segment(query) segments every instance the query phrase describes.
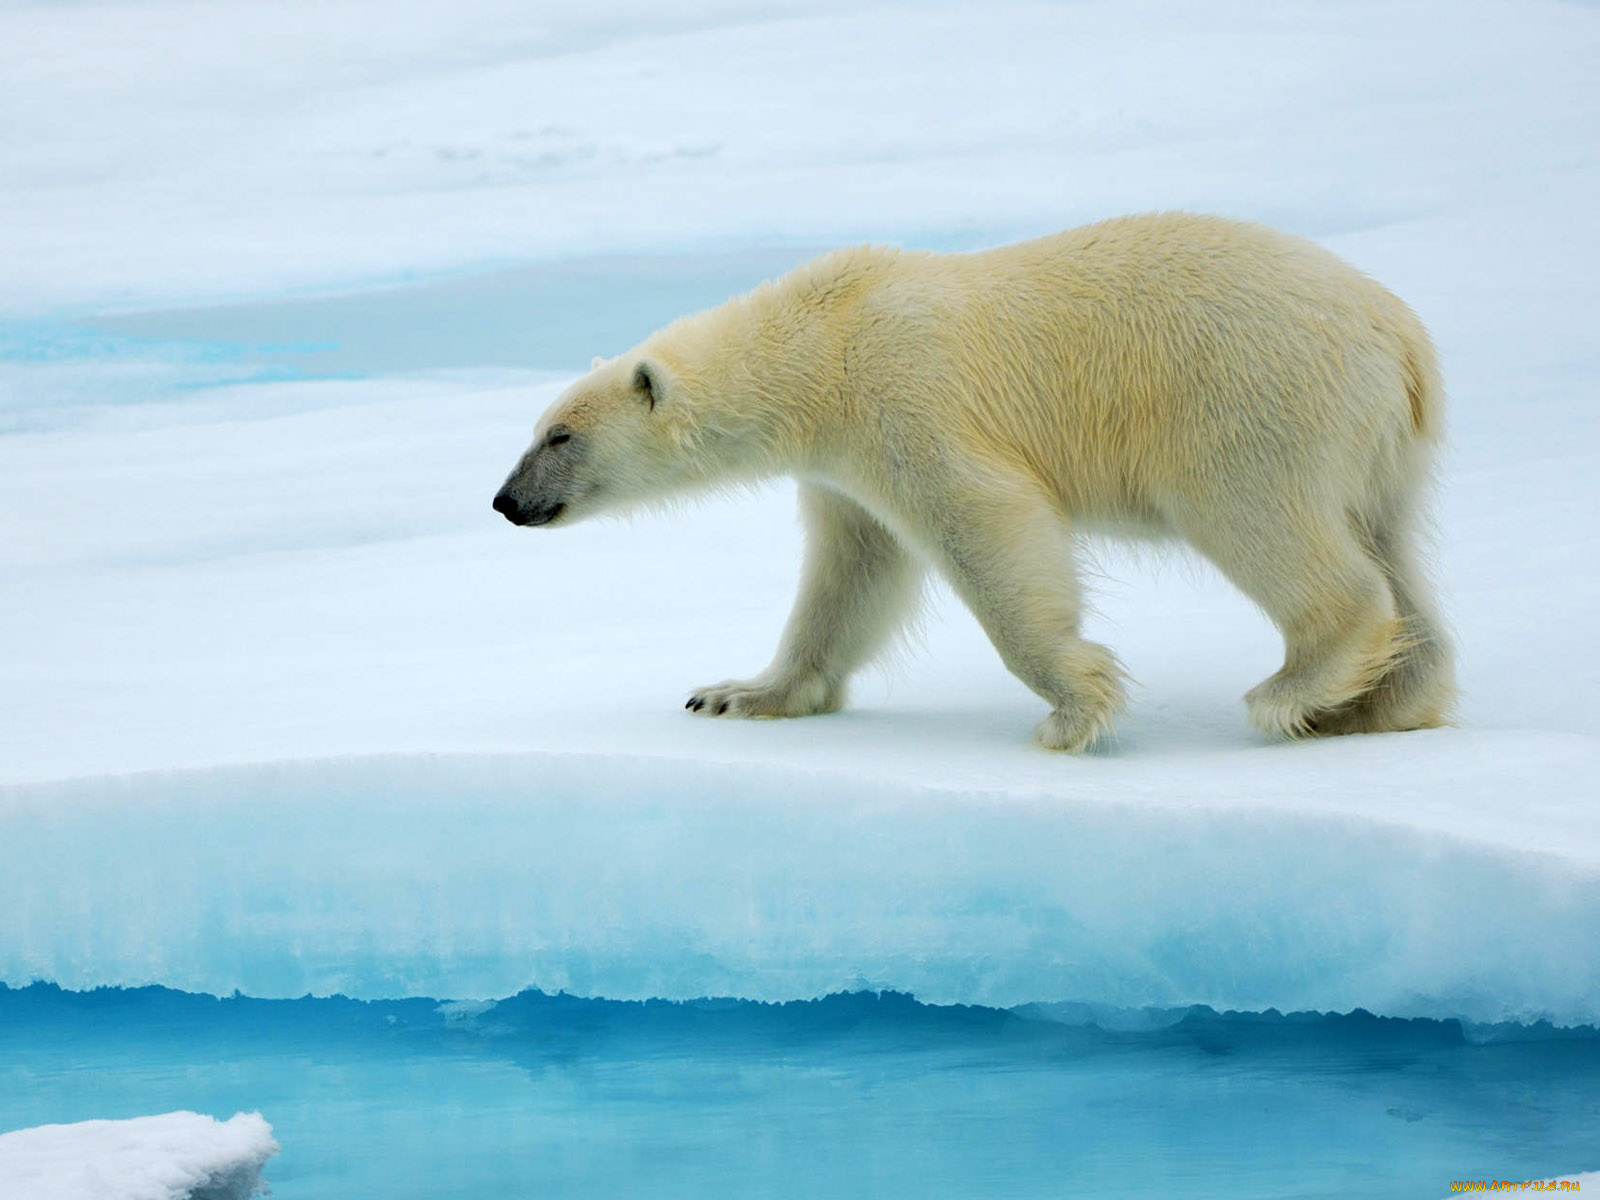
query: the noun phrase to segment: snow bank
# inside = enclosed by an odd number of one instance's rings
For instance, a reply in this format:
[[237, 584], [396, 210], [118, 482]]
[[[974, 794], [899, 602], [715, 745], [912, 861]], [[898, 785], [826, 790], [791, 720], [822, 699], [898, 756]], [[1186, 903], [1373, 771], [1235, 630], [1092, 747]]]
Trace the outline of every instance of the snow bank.
[[[295, 993], [501, 995], [527, 984], [612, 994], [805, 996], [865, 982], [939, 999], [1183, 1004], [1594, 1020], [1600, 761], [1595, 378], [1596, 12], [1568, 4], [1114, 4], [756, 9], [708, 0], [663, 16], [641, 4], [406, 3], [376, 28], [360, 3], [192, 6], [139, 0], [105, 9], [28, 5], [0, 11], [0, 46], [29, 103], [1, 128], [0, 311], [0, 485], [0, 978]], [[1176, 205], [1260, 218], [1321, 240], [1407, 297], [1437, 334], [1452, 396], [1439, 571], [1462, 652], [1462, 729], [1303, 746], [1268, 746], [1249, 730], [1238, 699], [1282, 654], [1267, 622], [1208, 569], [1106, 554], [1088, 633], [1114, 647], [1140, 684], [1111, 751], [1072, 762], [1028, 747], [1041, 702], [1006, 673], [970, 616], [937, 592], [923, 626], [926, 651], [859, 685], [847, 712], [811, 721], [731, 725], [682, 713], [690, 687], [762, 667], [783, 624], [800, 554], [785, 488], [621, 523], [531, 534], [497, 520], [487, 502], [569, 366], [624, 347], [642, 316], [680, 311], [793, 246], [861, 238], [972, 246], [1122, 211]], [[487, 275], [319, 304], [292, 293], [535, 258], [564, 260], [538, 287]], [[332, 329], [357, 343], [323, 359], [253, 345]], [[126, 304], [122, 341], [88, 332], [89, 315]], [[254, 312], [205, 313], [219, 293], [257, 300]], [[296, 365], [365, 377], [284, 380]]]
[[123, 1120], [94, 1120], [65, 1125], [46, 1125], [0, 1134], [0, 1192], [9, 1200], [245, 1200], [262, 1192], [261, 1172], [266, 1161], [279, 1151], [268, 1123], [257, 1113], [240, 1113], [224, 1122], [189, 1111]]
[[735, 996], [776, 1001], [860, 987], [906, 990], [925, 1000], [1006, 1006], [1032, 1001], [1077, 1001], [1118, 1006], [1208, 1004], [1219, 1009], [1309, 1009], [1574, 1023], [1600, 1021], [1600, 961], [1574, 948], [1600, 945], [1600, 869], [1589, 837], [1567, 852], [1428, 828], [1395, 812], [1361, 812], [1314, 794], [1279, 803], [1167, 787], [1058, 794], [956, 790], [760, 766], [591, 756], [405, 757], [154, 774], [0, 790], [0, 835], [10, 866], [0, 882], [8, 935], [0, 949], [0, 981], [49, 979], [71, 988], [154, 982], [210, 994], [495, 997], [529, 986], [617, 998]]
[[[846, 712], [799, 722], [712, 723], [681, 711], [692, 685], [758, 669], [770, 654], [794, 588], [800, 553], [788, 489], [543, 535], [510, 529], [487, 503], [557, 381], [529, 374], [233, 384], [128, 407], [87, 401], [53, 428], [0, 439], [0, 913], [0, 980], [167, 985], [214, 993], [499, 996], [529, 985], [620, 997], [728, 994], [781, 1000], [871, 984], [939, 1001], [1189, 1005], [1594, 1021], [1600, 828], [1600, 665], [1590, 627], [1597, 596], [1593, 463], [1600, 423], [1579, 401], [1588, 368], [1545, 368], [1546, 399], [1506, 410], [1495, 390], [1513, 366], [1485, 339], [1463, 350], [1441, 569], [1464, 656], [1462, 729], [1273, 746], [1251, 732], [1238, 697], [1275, 667], [1282, 646], [1262, 616], [1206, 567], [1105, 553], [1089, 632], [1116, 648], [1140, 684], [1109, 752], [1070, 760], [1029, 746], [1041, 702], [1009, 675], [969, 614], [936, 591], [915, 653], [860, 683]], [[1540, 302], [1528, 283], [1520, 334], [1536, 346]]]

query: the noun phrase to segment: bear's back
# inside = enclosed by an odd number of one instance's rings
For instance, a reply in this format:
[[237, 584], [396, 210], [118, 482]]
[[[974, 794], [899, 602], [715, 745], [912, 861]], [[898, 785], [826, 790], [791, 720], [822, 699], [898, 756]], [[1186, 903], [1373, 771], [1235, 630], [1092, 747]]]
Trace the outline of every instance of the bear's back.
[[876, 252], [843, 260], [862, 296], [855, 332], [856, 384], [878, 391], [868, 404], [944, 426], [961, 443], [1021, 467], [1059, 493], [1068, 509], [1113, 520], [1147, 520], [1172, 497], [1212, 484], [1227, 463], [1257, 471], [1334, 456], [1368, 456], [1412, 431], [1405, 379], [1409, 357], [1432, 362], [1425, 332], [1406, 306], [1375, 282], [1316, 244], [1259, 225], [1217, 217], [1165, 213], [1124, 217], [1013, 245], [965, 254]]

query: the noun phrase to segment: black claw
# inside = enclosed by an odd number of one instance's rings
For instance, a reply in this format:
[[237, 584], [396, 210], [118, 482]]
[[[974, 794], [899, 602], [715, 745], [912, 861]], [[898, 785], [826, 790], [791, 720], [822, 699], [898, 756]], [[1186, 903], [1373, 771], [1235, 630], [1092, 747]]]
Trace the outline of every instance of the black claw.
[[705, 705], [705, 700], [701, 697], [692, 697], [687, 706], [698, 713]]
[[722, 715], [727, 712], [729, 705], [729, 701], [725, 700], [718, 705], [716, 711], [716, 715]]

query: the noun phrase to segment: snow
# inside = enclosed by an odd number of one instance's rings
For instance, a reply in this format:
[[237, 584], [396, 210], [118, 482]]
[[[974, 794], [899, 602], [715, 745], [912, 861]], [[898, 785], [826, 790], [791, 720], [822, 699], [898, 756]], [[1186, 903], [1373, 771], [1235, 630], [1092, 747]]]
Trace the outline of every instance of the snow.
[[[1600, 845], [1594, 485], [1592, 236], [1595, 13], [1561, 5], [1386, 8], [1381, 38], [1369, 6], [1059, 7], [747, 11], [709, 6], [666, 20], [635, 9], [403, 6], [381, 32], [354, 5], [185, 8], [144, 1], [103, 11], [23, 5], [0, 18], [31, 100], [3, 131], [13, 220], [0, 233], [0, 300], [9, 305], [0, 445], [0, 802], [9, 921], [0, 979], [197, 987], [495, 996], [524, 985], [588, 987], [612, 995], [812, 995], [859, 979], [946, 1000], [1366, 1007], [1387, 1013], [1594, 1020]], [[486, 506], [536, 416], [585, 360], [849, 235], [977, 245], [1122, 208], [1179, 204], [1223, 209], [1315, 235], [1410, 298], [1437, 331], [1453, 396], [1440, 519], [1440, 570], [1464, 653], [1460, 729], [1302, 745], [1268, 745], [1247, 729], [1237, 697], [1275, 665], [1276, 633], [1207, 567], [1180, 556], [1102, 549], [1092, 633], [1115, 646], [1141, 685], [1109, 753], [1067, 760], [1028, 745], [1040, 703], [1003, 669], [969, 615], [936, 592], [913, 648], [861, 683], [847, 712], [804, 722], [727, 724], [681, 713], [689, 687], [762, 666], [781, 627], [799, 560], [790, 487], [541, 536], [508, 528]], [[468, 272], [402, 287], [406, 272]]]
[[0, 1189], [8, 1200], [245, 1200], [260, 1193], [261, 1168], [279, 1149], [260, 1113], [239, 1113], [223, 1122], [191, 1112], [172, 1113], [117, 1121], [94, 1120], [65, 1125], [48, 1125], [0, 1134]]
[[[373, 13], [358, 2], [121, 3], [0, 8], [0, 775], [0, 983], [158, 984], [221, 993], [499, 998], [527, 985], [612, 996], [806, 998], [844, 987], [903, 988], [928, 1001], [1345, 1010], [1478, 1021], [1600, 1021], [1600, 668], [1595, 406], [1600, 9], [1553, 0], [1385, 3], [772, 4], [413, 0]], [[1090, 634], [1113, 645], [1139, 683], [1113, 748], [1074, 760], [1029, 745], [1041, 709], [947, 593], [935, 591], [912, 646], [859, 683], [845, 712], [800, 722], [710, 723], [680, 711], [691, 687], [760, 669], [773, 649], [797, 576], [799, 542], [789, 485], [566, 531], [514, 531], [488, 508], [539, 412], [590, 357], [845, 240], [971, 249], [1126, 211], [1183, 207], [1263, 220], [1323, 242], [1407, 298], [1436, 333], [1451, 395], [1451, 441], [1441, 474], [1437, 564], [1462, 652], [1462, 723], [1452, 730], [1282, 746], [1251, 733], [1238, 697], [1277, 664], [1278, 637], [1212, 570], [1181, 555], [1101, 547]]]
[[[564, 376], [522, 369], [231, 383], [125, 405], [56, 404], [33, 430], [0, 439], [5, 688], [0, 822], [10, 867], [0, 879], [12, 934], [0, 947], [0, 980], [173, 985], [220, 993], [499, 996], [529, 984], [613, 995], [805, 997], [862, 981], [938, 1000], [1009, 1004], [1035, 1000], [1368, 1010], [1394, 1014], [1595, 1021], [1600, 862], [1593, 613], [1595, 536], [1587, 512], [1596, 425], [1562, 372], [1524, 414], [1572, 401], [1562, 424], [1505, 417], [1471, 367], [1495, 373], [1498, 342], [1456, 343], [1456, 436], [1441, 513], [1443, 575], [1463, 647], [1464, 723], [1456, 730], [1281, 746], [1259, 740], [1237, 698], [1275, 664], [1277, 636], [1251, 607], [1200, 564], [1103, 550], [1094, 633], [1117, 648], [1141, 685], [1109, 753], [1067, 760], [1028, 744], [1041, 704], [1004, 670], [975, 624], [947, 595], [936, 595], [915, 648], [861, 683], [847, 712], [804, 722], [733, 724], [696, 720], [680, 710], [690, 686], [758, 668], [772, 650], [800, 556], [789, 488], [540, 536], [499, 523], [486, 501]], [[230, 368], [179, 360], [150, 367], [187, 379]], [[110, 355], [87, 372], [128, 369]]]

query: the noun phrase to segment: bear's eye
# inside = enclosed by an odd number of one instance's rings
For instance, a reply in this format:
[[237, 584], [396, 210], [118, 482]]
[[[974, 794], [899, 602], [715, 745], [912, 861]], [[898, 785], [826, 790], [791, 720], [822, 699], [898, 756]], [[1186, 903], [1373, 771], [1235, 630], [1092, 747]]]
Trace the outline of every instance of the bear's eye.
[[547, 440], [547, 444], [553, 446], [564, 444], [571, 440], [571, 434], [568, 432], [559, 432], [550, 434]]

